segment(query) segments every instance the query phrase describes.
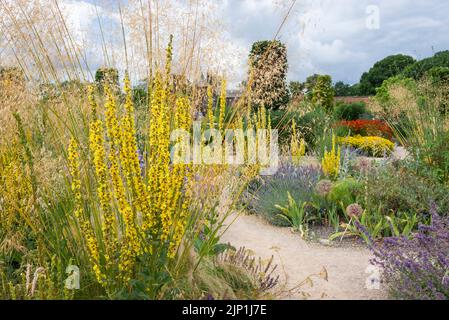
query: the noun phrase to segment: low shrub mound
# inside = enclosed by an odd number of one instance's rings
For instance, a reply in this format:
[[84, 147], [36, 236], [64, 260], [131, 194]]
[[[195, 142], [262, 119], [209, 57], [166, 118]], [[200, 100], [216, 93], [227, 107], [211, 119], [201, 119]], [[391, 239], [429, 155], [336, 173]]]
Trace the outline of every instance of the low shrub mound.
[[283, 164], [275, 175], [266, 177], [257, 183], [253, 182], [250, 186], [248, 207], [249, 211], [259, 214], [269, 222], [274, 225], [286, 227], [292, 224], [283, 217], [283, 212], [278, 206], [288, 206], [290, 197], [299, 204], [312, 201], [314, 189], [322, 174], [320, 168], [316, 166], [295, 166], [292, 164]]
[[364, 115], [367, 113], [366, 107], [365, 103], [361, 102], [357, 103], [343, 104], [337, 104], [337, 105], [334, 112], [335, 116], [338, 120], [342, 120], [351, 121], [359, 119]]
[[393, 136], [393, 132], [389, 125], [385, 122], [381, 120], [357, 120], [353, 121], [341, 121], [336, 124], [336, 128], [338, 129], [340, 133], [345, 133], [345, 135], [350, 135], [373, 136], [377, 136], [385, 138], [391, 140]]
[[338, 140], [339, 143], [343, 145], [349, 146], [367, 153], [367, 154], [371, 156], [378, 157], [389, 156], [393, 152], [394, 148], [394, 143], [386, 139], [380, 137], [372, 136], [365, 137], [361, 136], [356, 136], [354, 137], [340, 137]]

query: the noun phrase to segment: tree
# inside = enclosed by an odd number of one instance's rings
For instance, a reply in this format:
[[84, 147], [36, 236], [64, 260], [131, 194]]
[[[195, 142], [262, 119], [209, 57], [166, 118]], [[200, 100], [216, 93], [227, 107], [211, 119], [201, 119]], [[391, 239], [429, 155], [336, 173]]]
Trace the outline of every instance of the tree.
[[304, 83], [304, 87], [307, 92], [307, 93], [311, 93], [313, 90], [317, 82], [317, 79], [321, 76], [318, 74], [314, 74], [310, 76], [309, 76]]
[[291, 98], [293, 99], [297, 97], [301, 96], [304, 94], [305, 88], [304, 83], [302, 83], [298, 81], [291, 81], [289, 84], [289, 90]]
[[431, 69], [426, 73], [426, 74], [434, 84], [441, 85], [449, 85], [449, 67], [435, 67]]
[[316, 80], [316, 84], [313, 89], [311, 94], [311, 98], [312, 102], [323, 107], [329, 111], [333, 109], [335, 92], [332, 86], [332, 80], [331, 76], [327, 75], [319, 75]]
[[427, 58], [419, 61], [413, 64], [408, 66], [403, 72], [403, 77], [413, 78], [417, 80], [423, 77], [427, 72], [433, 68], [440, 67], [449, 67], [449, 51], [444, 51], [436, 53], [433, 57]]
[[339, 81], [335, 83], [334, 87], [335, 95], [339, 97], [350, 96], [354, 95], [353, 94], [352, 86], [341, 81]]
[[289, 99], [286, 81], [288, 67], [286, 46], [278, 40], [272, 41], [260, 41], [253, 44], [249, 57], [250, 68], [251, 90], [253, 103], [259, 106], [263, 106], [272, 109], [278, 109], [282, 106], [287, 104]]
[[439, 100], [440, 105], [440, 109], [442, 113], [449, 113], [449, 67], [435, 67], [431, 69], [425, 74], [430, 81], [430, 85], [426, 87], [432, 97], [439, 97], [434, 100]]
[[409, 66], [414, 64], [416, 61], [412, 57], [405, 55], [399, 54], [389, 56], [374, 64], [374, 65], [369, 71], [364, 73], [361, 78], [360, 83], [360, 93], [363, 95], [374, 95], [376, 92], [376, 88], [380, 87], [384, 81], [390, 78], [400, 74]]

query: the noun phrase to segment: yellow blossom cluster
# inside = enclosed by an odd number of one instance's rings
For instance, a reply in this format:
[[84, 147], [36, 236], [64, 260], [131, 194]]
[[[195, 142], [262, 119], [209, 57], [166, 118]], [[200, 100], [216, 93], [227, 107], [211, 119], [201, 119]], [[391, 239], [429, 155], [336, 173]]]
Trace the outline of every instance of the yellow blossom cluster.
[[223, 80], [221, 86], [220, 104], [219, 115], [219, 125], [218, 130], [221, 131], [224, 129], [224, 125], [226, 110], [226, 92], [227, 84], [226, 80]]
[[[105, 102], [102, 109], [97, 104], [94, 87], [89, 88], [89, 101], [91, 106], [92, 118], [89, 128], [89, 156], [87, 161], [94, 170], [96, 197], [83, 199], [79, 160], [78, 146], [74, 139], [70, 142], [68, 159], [72, 181], [71, 187], [76, 203], [75, 215], [85, 239], [94, 271], [98, 281], [109, 292], [114, 291], [109, 287], [109, 278], [120, 279], [124, 284], [134, 277], [137, 271], [139, 258], [145, 253], [155, 255], [154, 259], [175, 257], [184, 235], [190, 208], [189, 191], [186, 186], [192, 174], [192, 170], [186, 162], [171, 162], [170, 145], [171, 132], [175, 129], [191, 130], [192, 124], [192, 109], [188, 98], [174, 93], [170, 80], [171, 57], [172, 51], [171, 42], [167, 51], [166, 74], [157, 73], [152, 86], [150, 105], [150, 119], [148, 139], [141, 144], [146, 147], [148, 155], [146, 163], [146, 170], [142, 170], [139, 155], [139, 142], [137, 138], [131, 83], [127, 74], [124, 80], [124, 103], [118, 103], [118, 98], [109, 86], [104, 86], [104, 94]], [[85, 205], [90, 205], [89, 213], [84, 211]], [[104, 108], [104, 117], [100, 112]], [[83, 203], [88, 201], [96, 201], [93, 203]]]
[[297, 127], [296, 122], [293, 118], [292, 125], [292, 133], [290, 146], [290, 150], [293, 162], [295, 163], [299, 163], [302, 157], [304, 157], [306, 152], [306, 146], [305, 141], [303, 138], [299, 139], [297, 131]]
[[352, 137], [340, 137], [337, 141], [341, 144], [350, 146], [368, 153], [368, 154], [373, 156], [382, 157], [386, 155], [390, 155], [394, 149], [394, 143], [389, 140], [385, 139], [381, 137], [377, 137], [373, 136], [369, 137], [357, 136]]
[[99, 283], [104, 284], [106, 279], [101, 269], [100, 262], [100, 256], [96, 239], [91, 227], [90, 219], [86, 218], [84, 210], [84, 203], [82, 195], [79, 155], [77, 142], [73, 139], [71, 139], [68, 151], [68, 157], [69, 169], [72, 179], [71, 188], [75, 198], [75, 216], [78, 221], [85, 240], [86, 242], [94, 272]]
[[337, 146], [337, 140], [335, 135], [333, 135], [332, 140], [332, 149], [329, 151], [325, 150], [323, 159], [322, 160], [322, 167], [323, 173], [327, 176], [331, 178], [337, 178], [340, 172], [341, 152], [341, 148]]
[[12, 232], [25, 221], [30, 225], [32, 225], [33, 198], [33, 190], [31, 180], [29, 176], [29, 172], [22, 165], [17, 154], [4, 152], [0, 152], [0, 220], [2, 224], [3, 231], [7, 233]]
[[209, 86], [207, 90], [208, 100], [207, 116], [209, 121], [209, 129], [213, 129], [215, 125], [215, 118], [213, 110], [213, 106], [214, 100], [213, 95], [213, 91], [211, 86]]

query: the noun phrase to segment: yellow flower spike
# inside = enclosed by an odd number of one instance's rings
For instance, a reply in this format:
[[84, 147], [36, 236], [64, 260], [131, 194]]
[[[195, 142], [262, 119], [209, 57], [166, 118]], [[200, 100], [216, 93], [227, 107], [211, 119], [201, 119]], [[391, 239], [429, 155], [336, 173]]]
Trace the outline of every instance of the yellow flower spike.
[[105, 238], [105, 244], [107, 251], [107, 256], [109, 256], [116, 246], [112, 245], [117, 241], [115, 231], [116, 230], [114, 217], [112, 213], [111, 204], [112, 197], [108, 186], [109, 182], [107, 176], [107, 166], [103, 122], [96, 118], [97, 105], [93, 95], [93, 87], [90, 87], [89, 92], [89, 100], [92, 108], [92, 112], [95, 118], [91, 123], [89, 133], [90, 150], [93, 156], [93, 162], [97, 179], [97, 190], [101, 208], [103, 214], [102, 231]]
[[266, 129], [267, 127], [267, 123], [266, 108], [262, 106], [261, 109], [261, 128], [262, 128]]
[[114, 217], [112, 213], [111, 204], [112, 197], [108, 186], [109, 182], [107, 176], [106, 151], [104, 145], [104, 135], [103, 124], [101, 120], [96, 120], [91, 123], [89, 132], [90, 150], [93, 156], [93, 160], [97, 181], [97, 191], [103, 216], [102, 226], [102, 230], [108, 255], [113, 251], [113, 245], [116, 241], [115, 230], [116, 230]]
[[[171, 209], [171, 225], [173, 229], [173, 234], [171, 238], [169, 249], [169, 257], [174, 258], [178, 247], [184, 234], [185, 226], [187, 222], [186, 218], [188, 214], [189, 203], [187, 202], [186, 197], [182, 198], [182, 191], [185, 179], [189, 180], [189, 175], [187, 165], [183, 163], [175, 163], [173, 166], [171, 186], [169, 197], [171, 201], [170, 205]], [[179, 98], [176, 103], [175, 123], [177, 128], [188, 130], [192, 124], [192, 120], [190, 114], [190, 106], [186, 98]], [[180, 210], [175, 217], [176, 209], [178, 206], [179, 200], [182, 200], [181, 210]]]
[[297, 164], [299, 164], [301, 158], [305, 156], [306, 148], [304, 139], [299, 139], [297, 131], [297, 127], [295, 119], [293, 119], [292, 124], [292, 134], [291, 139], [290, 150], [293, 162]]
[[115, 98], [110, 89], [106, 86], [106, 94], [107, 98], [106, 105], [106, 124], [107, 130], [111, 143], [111, 148], [108, 159], [110, 163], [110, 167], [109, 171], [111, 176], [112, 183], [119, 210], [124, 222], [124, 240], [122, 244], [121, 260], [119, 264], [119, 268], [123, 273], [123, 280], [130, 275], [137, 256], [142, 253], [141, 245], [138, 236], [137, 228], [135, 222], [135, 215], [127, 199], [126, 190], [120, 172], [120, 159], [124, 168], [130, 167], [129, 160], [126, 156], [122, 147], [123, 141], [122, 132], [119, 126], [119, 122], [117, 118], [117, 108], [115, 102]]
[[221, 86], [220, 104], [219, 123], [219, 131], [221, 131], [224, 129], [224, 125], [226, 108], [226, 93], [227, 83], [225, 79], [223, 79]]
[[213, 103], [214, 101], [212, 87], [210, 86], [209, 85], [207, 89], [208, 101], [208, 107], [207, 112], [209, 123], [209, 129], [214, 129], [215, 127], [215, 119], [213, 111]]
[[80, 178], [78, 146], [77, 142], [72, 138], [69, 145], [68, 153], [69, 171], [72, 178], [72, 191], [75, 196], [75, 216], [80, 224], [81, 231], [84, 236], [90, 256], [90, 260], [93, 266], [93, 269], [98, 282], [103, 285], [105, 284], [105, 276], [102, 272], [99, 263], [100, 257], [96, 239], [89, 222], [84, 215], [84, 211], [83, 200], [81, 194], [81, 182]]
[[333, 135], [332, 140], [332, 149], [331, 151], [327, 151], [327, 149], [324, 153], [324, 156], [322, 160], [322, 165], [323, 173], [329, 177], [333, 178], [337, 178], [339, 174], [340, 170], [341, 154], [341, 149], [339, 146], [337, 150], [336, 143], [336, 137], [337, 136]]
[[94, 86], [90, 85], [89, 87], [88, 85], [88, 98], [90, 106], [91, 106], [92, 117], [95, 121], [97, 118], [98, 107], [95, 99], [95, 91]]
[[167, 47], [166, 54], [166, 64], [165, 68], [166, 74], [166, 79], [167, 83], [169, 82], [170, 78], [172, 65], [173, 55], [173, 35], [170, 35], [169, 39], [169, 43]]
[[159, 234], [162, 241], [166, 241], [170, 232], [171, 222], [169, 204], [171, 200], [166, 197], [170, 192], [171, 185], [169, 181], [171, 181], [170, 172], [170, 132], [169, 113], [166, 88], [159, 74], [156, 77], [151, 106], [150, 141], [150, 152], [149, 175], [153, 179], [148, 187], [150, 203], [151, 203], [151, 215], [158, 219], [155, 223], [161, 225], [162, 230], [153, 233]]
[[141, 173], [138, 151], [137, 140], [137, 134], [135, 126], [134, 113], [134, 105], [132, 99], [132, 90], [130, 81], [127, 74], [124, 81], [125, 101], [125, 114], [121, 120], [122, 130], [121, 154], [123, 167], [123, 170], [128, 182], [128, 186], [131, 187], [133, 194], [133, 204], [140, 213], [145, 214], [150, 211], [150, 205], [148, 201], [147, 191]]

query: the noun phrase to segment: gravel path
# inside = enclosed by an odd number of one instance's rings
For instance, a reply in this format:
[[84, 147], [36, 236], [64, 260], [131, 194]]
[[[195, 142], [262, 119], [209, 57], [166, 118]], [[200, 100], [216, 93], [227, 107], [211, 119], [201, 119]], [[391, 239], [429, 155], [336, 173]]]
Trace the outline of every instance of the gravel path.
[[310, 275], [319, 273], [325, 267], [328, 274], [328, 281], [318, 277], [312, 277], [313, 287], [308, 286], [301, 289], [307, 293], [309, 299], [365, 300], [376, 299], [384, 299], [388, 296], [381, 290], [369, 290], [365, 288], [365, 281], [369, 275], [365, 272], [369, 264], [370, 254], [369, 250], [361, 246], [344, 246], [340, 247], [326, 246], [316, 243], [306, 242], [288, 228], [280, 228], [270, 225], [259, 217], [240, 214], [241, 215], [228, 218], [229, 228], [224, 234], [222, 240], [230, 243], [237, 248], [245, 247], [263, 259], [269, 259], [273, 254], [278, 265], [277, 270], [281, 277], [282, 299], [303, 299], [304, 295], [300, 292], [291, 292], [287, 290], [295, 287]]

